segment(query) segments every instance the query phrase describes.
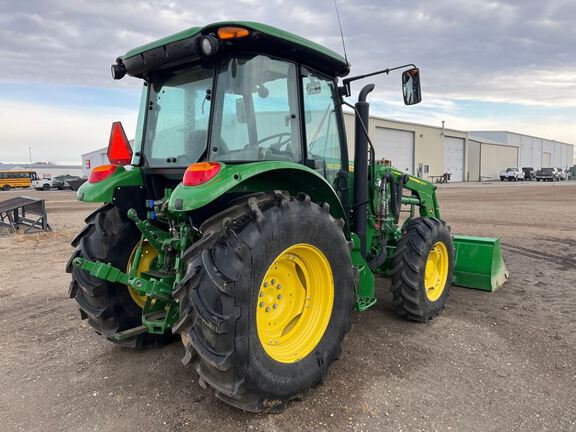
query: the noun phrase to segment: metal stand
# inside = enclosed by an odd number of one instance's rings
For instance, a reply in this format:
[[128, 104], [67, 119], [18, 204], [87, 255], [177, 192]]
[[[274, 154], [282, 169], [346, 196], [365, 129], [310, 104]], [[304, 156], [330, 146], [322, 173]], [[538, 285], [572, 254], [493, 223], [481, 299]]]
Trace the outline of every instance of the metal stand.
[[[45, 207], [45, 200], [41, 200], [29, 197], [18, 197], [0, 202], [0, 228], [7, 227], [11, 233], [20, 232], [24, 226], [24, 233], [35, 231], [53, 231], [47, 222], [47, 215]], [[38, 217], [35, 218], [27, 218], [28, 213]]]

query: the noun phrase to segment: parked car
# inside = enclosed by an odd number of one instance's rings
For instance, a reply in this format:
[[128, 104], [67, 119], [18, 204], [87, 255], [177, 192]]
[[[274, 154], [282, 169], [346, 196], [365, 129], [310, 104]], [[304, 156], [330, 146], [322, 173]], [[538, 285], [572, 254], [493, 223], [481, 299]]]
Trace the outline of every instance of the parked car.
[[507, 179], [509, 181], [513, 181], [524, 180], [524, 172], [518, 168], [507, 168], [506, 170], [502, 171], [501, 170], [500, 177], [501, 181], [503, 181]]
[[524, 179], [527, 180], [534, 180], [536, 177], [536, 171], [531, 167], [523, 167], [522, 170], [524, 173]]
[[38, 179], [32, 181], [32, 187], [37, 190], [43, 190], [47, 191], [51, 189], [52, 187], [52, 183], [53, 179], [49, 178], [36, 178]]
[[537, 181], [558, 181], [560, 180], [560, 176], [557, 169], [555, 168], [543, 168], [539, 170], [538, 169], [536, 176]]
[[71, 188], [69, 181], [78, 180], [81, 178], [79, 176], [67, 175], [63, 175], [59, 176], [56, 176], [53, 180], [52, 187], [56, 188], [60, 190], [68, 189], [72, 189]]
[[559, 175], [559, 179], [562, 180], [566, 180], [567, 178], [567, 173], [561, 168], [557, 168], [557, 170]]

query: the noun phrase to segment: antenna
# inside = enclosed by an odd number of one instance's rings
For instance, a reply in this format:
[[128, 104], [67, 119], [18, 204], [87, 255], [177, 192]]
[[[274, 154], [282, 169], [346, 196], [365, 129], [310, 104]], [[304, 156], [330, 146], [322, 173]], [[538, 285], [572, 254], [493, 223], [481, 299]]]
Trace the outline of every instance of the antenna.
[[340, 32], [342, 43], [344, 54], [344, 58], [345, 56], [346, 63], [348, 63], [347, 55], [344, 37], [342, 28], [341, 23], [338, 6], [337, 0], [334, 0], [334, 3]]

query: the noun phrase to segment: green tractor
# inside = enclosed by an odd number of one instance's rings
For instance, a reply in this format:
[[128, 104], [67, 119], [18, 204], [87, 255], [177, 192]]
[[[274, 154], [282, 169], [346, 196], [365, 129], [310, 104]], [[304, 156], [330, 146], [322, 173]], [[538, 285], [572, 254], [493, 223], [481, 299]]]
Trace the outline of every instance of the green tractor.
[[441, 217], [434, 184], [377, 162], [368, 135], [369, 105], [366, 100], [374, 85], [364, 86], [354, 107], [356, 118], [354, 162], [349, 161], [342, 108], [355, 80], [401, 68], [405, 104], [420, 102], [420, 74], [413, 64], [337, 81], [349, 73], [349, 63], [336, 53], [306, 39], [266, 25], [249, 22], [227, 22], [192, 28], [127, 52], [111, 67], [114, 80], [128, 75], [144, 81], [135, 141], [132, 149], [120, 123], [113, 124], [108, 153], [111, 165], [96, 167], [77, 193], [79, 201], [105, 203], [87, 218], [85, 227], [72, 242], [75, 249], [66, 269], [73, 275], [69, 295], [78, 302], [82, 318], [106, 339], [130, 348], [160, 346], [179, 334], [185, 349], [183, 363], [193, 365], [202, 385], [228, 404], [252, 412], [279, 410], [314, 385], [325, 380], [330, 364], [340, 356], [342, 339], [350, 329], [353, 310], [365, 311], [376, 303], [375, 276], [390, 276], [394, 309], [409, 320], [427, 322], [443, 310], [451, 284], [492, 291], [507, 279], [498, 239], [454, 236]]

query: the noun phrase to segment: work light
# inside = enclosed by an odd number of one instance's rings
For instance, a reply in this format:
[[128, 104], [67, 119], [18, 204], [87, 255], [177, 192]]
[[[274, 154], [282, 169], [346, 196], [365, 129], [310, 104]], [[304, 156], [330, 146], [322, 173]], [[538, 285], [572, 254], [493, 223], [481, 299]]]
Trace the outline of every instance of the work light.
[[202, 53], [206, 56], [210, 56], [215, 55], [219, 48], [219, 41], [214, 36], [208, 35], [203, 37], [202, 36], [201, 43], [200, 41]]

